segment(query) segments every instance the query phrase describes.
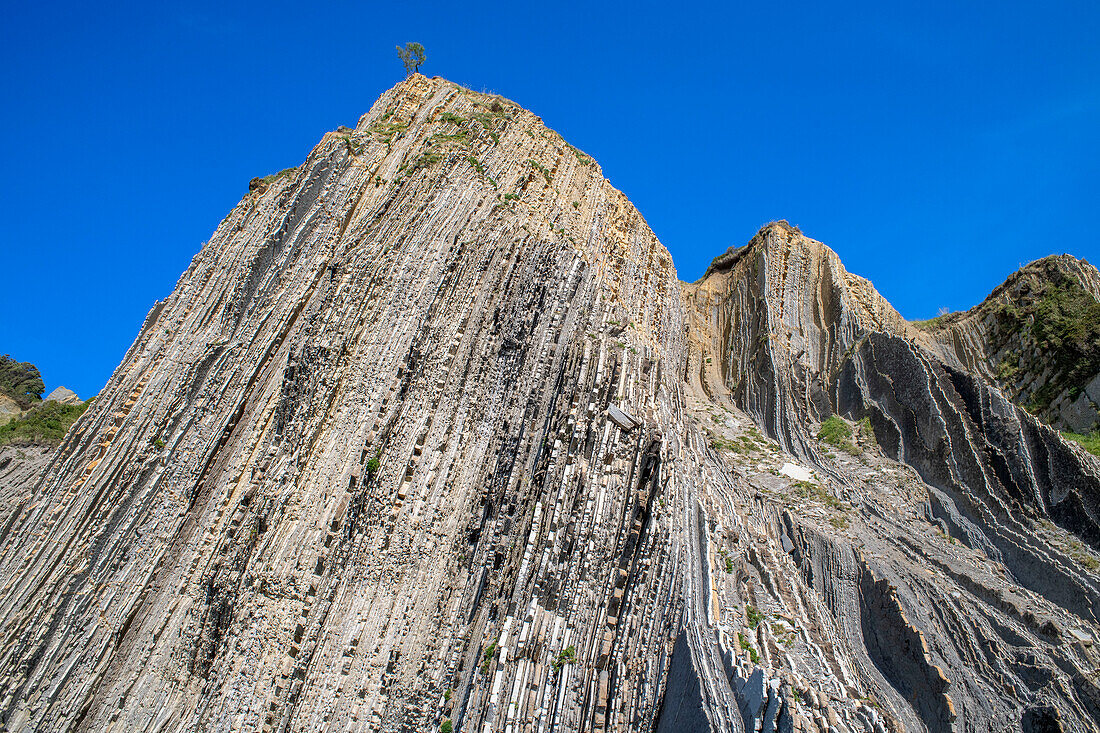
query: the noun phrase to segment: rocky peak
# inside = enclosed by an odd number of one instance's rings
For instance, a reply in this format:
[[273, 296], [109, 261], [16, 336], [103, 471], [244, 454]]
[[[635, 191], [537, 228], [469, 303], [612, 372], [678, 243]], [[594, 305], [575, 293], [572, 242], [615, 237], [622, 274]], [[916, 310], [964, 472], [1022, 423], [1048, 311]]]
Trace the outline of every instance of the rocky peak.
[[63, 386], [58, 386], [45, 397], [43, 401], [53, 401], [68, 405], [77, 405], [83, 402], [75, 392]]
[[729, 251], [714, 261], [701, 280], [681, 287], [688, 307], [691, 339], [702, 362], [690, 368], [710, 395], [724, 395], [768, 425], [783, 444], [799, 453], [808, 445], [786, 421], [793, 416], [798, 423], [831, 415], [825, 383], [859, 340], [874, 331], [905, 337], [918, 336], [900, 314], [863, 278], [847, 272], [834, 251], [783, 221], [765, 225], [746, 246]]
[[517, 730], [532, 721], [550, 730], [920, 731], [1008, 729], [1057, 723], [1084, 730], [1100, 719], [1096, 640], [1100, 631], [1100, 465], [1012, 403], [988, 379], [943, 356], [934, 337], [907, 324], [867, 281], [847, 272], [831, 249], [780, 221], [718, 259], [697, 284], [679, 283], [669, 253], [591, 159], [508, 100], [415, 74], [382, 95], [356, 126], [326, 134], [301, 166], [255, 181], [164, 300], [155, 305], [111, 380], [39, 472], [0, 475], [0, 720], [12, 730]]
[[1088, 262], [1065, 254], [1046, 257], [1024, 266], [993, 291], [982, 303], [964, 312], [945, 315], [920, 325], [933, 336], [944, 359], [992, 380], [1015, 401], [1057, 428], [1084, 434], [1100, 428], [1100, 272]]

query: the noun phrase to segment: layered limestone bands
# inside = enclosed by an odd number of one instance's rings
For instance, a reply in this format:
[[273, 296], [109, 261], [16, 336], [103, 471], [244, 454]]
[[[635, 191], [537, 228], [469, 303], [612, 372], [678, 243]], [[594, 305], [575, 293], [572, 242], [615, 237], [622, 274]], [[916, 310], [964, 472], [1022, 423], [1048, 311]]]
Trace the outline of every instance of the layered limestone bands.
[[[165, 301], [155, 307], [124, 361], [3, 536], [3, 716], [8, 729], [427, 730], [449, 717], [471, 729], [533, 719], [586, 728], [642, 726], [656, 714], [679, 599], [666, 518], [655, 504], [666, 447], [660, 426], [669, 422], [683, 332], [672, 261], [628, 202], [608, 185], [593, 162], [507, 100], [470, 93], [446, 82], [415, 77], [383, 96], [355, 130], [326, 137], [300, 168], [260, 185], [228, 216]], [[646, 422], [625, 432], [606, 417], [609, 403]]]
[[924, 324], [945, 361], [959, 368], [979, 374], [996, 384], [1015, 401], [1057, 428], [1087, 434], [1100, 428], [1100, 272], [1090, 263], [1065, 255], [1047, 257], [1027, 265], [992, 292], [986, 300], [966, 312], [944, 315]]
[[730, 399], [768, 428], [786, 448], [797, 454], [815, 454], [799, 426], [831, 412], [827, 381], [835, 375], [859, 338], [871, 330], [894, 334], [908, 334], [914, 330], [864, 279], [847, 272], [831, 249], [802, 236], [798, 230], [781, 222], [764, 227], [746, 246], [718, 258], [701, 280], [682, 289], [692, 316], [691, 337], [693, 348], [689, 369], [697, 373], [698, 386], [717, 399]]
[[[789, 509], [780, 526], [763, 517], [767, 542], [792, 554], [795, 564], [760, 559], [759, 540], [747, 555], [762, 583], [737, 581], [730, 590], [729, 634], [738, 633], [740, 647], [779, 643], [778, 681], [796, 688], [807, 667], [876, 691], [847, 693], [847, 698], [873, 696], [889, 714], [884, 726], [907, 730], [982, 729], [1021, 725], [1020, 710], [1039, 720], [1050, 707], [1070, 726], [1092, 726], [1100, 713], [1096, 686], [1086, 672], [1095, 651], [1080, 646], [1068, 661], [1063, 650], [1085, 636], [1091, 646], [1100, 603], [1096, 560], [1081, 542], [1099, 546], [1100, 473], [1096, 461], [1010, 401], [977, 373], [962, 371], [927, 334], [905, 322], [865, 281], [847, 273], [832, 252], [784, 223], [766, 226], [749, 244], [716, 260], [702, 281], [682, 287], [691, 318], [688, 381], [711, 447], [733, 468], [734, 477], [707, 485], [711, 497], [725, 484], [736, 488], [709, 511], [710, 521], [729, 527], [776, 503]], [[839, 661], [814, 665], [783, 628], [816, 622], [811, 614], [797, 622], [808, 588], [798, 582], [785, 592], [774, 576], [799, 574], [831, 604], [832, 620], [842, 629]], [[820, 469], [811, 482], [785, 479], [778, 463], [760, 462], [761, 443], [722, 415], [744, 410], [786, 450]], [[814, 425], [835, 413], [857, 423], [862, 441], [830, 444], [817, 439]], [[745, 726], [782, 724], [782, 706], [775, 716], [753, 703]], [[915, 469], [912, 485], [900, 484], [881, 459], [898, 461]], [[758, 609], [771, 607], [779, 628], [759, 636]], [[1032, 674], [1056, 680], [1069, 669], [1073, 684], [1035, 689]], [[743, 707], [760, 696], [746, 693], [736, 673], [734, 688]], [[1022, 649], [1030, 649], [1027, 663], [1042, 673], [1011, 667]], [[825, 545], [800, 543], [810, 523]], [[739, 624], [739, 607], [760, 638], [753, 640]], [[974, 569], [989, 563], [1004, 577], [983, 577]], [[822, 566], [817, 559], [827, 546], [835, 559]], [[756, 502], [737, 499], [749, 484]], [[740, 531], [723, 538], [727, 546], [746, 536]], [[745, 572], [736, 561], [728, 567], [737, 579]], [[989, 625], [971, 620], [977, 607]]]
[[[768, 225], [746, 246], [722, 255], [698, 284], [678, 283], [668, 252], [593, 161], [510, 101], [415, 75], [383, 95], [357, 126], [326, 135], [300, 167], [255, 181], [163, 302], [156, 304], [112, 380], [54, 453], [17, 472], [0, 461], [0, 715], [6, 730], [115, 731], [789, 731], [1090, 730], [1100, 721], [1097, 557], [1098, 463], [1013, 404], [983, 374], [944, 352], [943, 341], [907, 323], [866, 281], [846, 272], [834, 253], [785, 224]], [[832, 443], [819, 438], [817, 423], [834, 417]]]

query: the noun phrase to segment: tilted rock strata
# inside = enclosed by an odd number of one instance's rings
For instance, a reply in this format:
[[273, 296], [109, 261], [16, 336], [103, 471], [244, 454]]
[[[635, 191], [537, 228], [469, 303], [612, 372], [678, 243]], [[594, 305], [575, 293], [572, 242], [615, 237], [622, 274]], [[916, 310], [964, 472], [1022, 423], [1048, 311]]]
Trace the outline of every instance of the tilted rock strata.
[[[771, 226], [692, 287], [678, 283], [668, 252], [592, 161], [511, 102], [415, 75], [382, 96], [355, 128], [327, 135], [301, 167], [256, 181], [147, 322], [99, 399], [74, 426], [42, 477], [18, 497], [2, 537], [0, 712], [11, 730], [432, 730], [451, 719], [456, 730], [910, 730], [1060, 724], [1083, 731], [1098, 721], [1095, 576], [1077, 569], [1095, 556], [1068, 529], [1093, 542], [1096, 464], [1014, 409], [986, 384], [938, 360], [934, 339], [907, 324], [864, 280], [846, 273], [833, 252], [785, 226]], [[823, 447], [808, 425], [835, 412], [870, 421], [884, 446], [860, 440], [859, 457]], [[915, 376], [934, 386], [893, 402], [878, 381]], [[934, 404], [944, 417], [914, 427], [904, 416]], [[790, 461], [809, 465], [811, 481], [788, 479]], [[1032, 453], [1011, 458], [1013, 425]]]
[[[566, 726], [635, 727], [655, 717], [679, 602], [668, 517], [649, 522], [664, 450], [659, 426], [671, 424], [683, 329], [671, 259], [623, 196], [608, 185], [595, 164], [514, 104], [416, 76], [383, 96], [353, 132], [327, 136], [299, 169], [247, 198], [230, 214], [181, 278], [173, 295], [151, 312], [141, 334], [4, 539], [4, 716], [11, 729], [107, 728], [428, 729], [447, 716], [472, 727], [536, 718]], [[646, 419], [646, 426], [624, 434], [606, 418], [608, 401]]]
[[[1100, 603], [1096, 558], [1077, 538], [1100, 547], [1100, 467], [1094, 459], [1016, 406], [980, 377], [946, 364], [935, 340], [905, 322], [867, 283], [848, 274], [829, 249], [781, 222], [765, 228], [744, 250], [725, 255], [700, 282], [683, 286], [692, 324], [688, 380], [714, 419], [714, 406], [744, 410], [787, 450], [817, 466], [823, 489], [809, 494], [844, 512], [830, 516], [840, 547], [865, 548], [846, 561], [859, 569], [846, 572], [847, 586], [819, 588], [827, 598], [857, 590], [861, 604], [834, 608], [838, 623], [862, 626], [850, 656], [872, 674], [863, 681], [883, 703], [901, 693], [887, 708], [902, 729], [1012, 725], [1022, 708], [1072, 710], [1061, 717], [1087, 728], [1100, 714], [1095, 681], [1088, 676], [1091, 647], [1071, 663], [1046, 650], [1094, 638]], [[884, 457], [913, 466], [920, 490], [891, 499], [876, 470], [854, 477], [836, 448], [815, 441], [811, 425], [835, 413], [866, 423]], [[1031, 671], [1006, 688], [1004, 672], [984, 672], [960, 641], [972, 644], [985, 638], [987, 663], [999, 667], [1016, 655], [1015, 646], [1033, 647], [1029, 663], [1054, 680], [1070, 668], [1076, 671], [1053, 702], [1032, 694]], [[943, 559], [935, 546], [946, 540], [952, 547], [969, 547], [1005, 577], [980, 580], [971, 569]], [[948, 618], [925, 610], [963, 604], [997, 618], [993, 630], [1014, 629], [1010, 636], [975, 626], [960, 638], [956, 626], [973, 612], [962, 606]], [[804, 576], [816, 579], [794, 537], [805, 533], [796, 511], [771, 533], [773, 541], [785, 536]], [[744, 443], [719, 436], [711, 442], [720, 451], [758, 450], [759, 441]], [[896, 656], [893, 644], [911, 648], [919, 632], [923, 652], [908, 662]], [[754, 602], [793, 609], [769, 584], [770, 593]], [[849, 511], [859, 508], [871, 524], [855, 523]], [[889, 518], [907, 504], [905, 523]], [[865, 549], [878, 545], [882, 551], [869, 556]], [[861, 450], [864, 467], [875, 463]], [[778, 501], [791, 511], [789, 495]], [[746, 602], [742, 588], [734, 607]]]
[[966, 312], [950, 314], [933, 320], [926, 327], [938, 343], [940, 356], [952, 366], [979, 374], [996, 384], [1017, 403], [1027, 406], [1045, 421], [1061, 429], [1085, 434], [1100, 428], [1100, 344], [1092, 343], [1083, 355], [1074, 347], [1087, 345], [1088, 336], [1069, 340], [1083, 343], [1042, 344], [1034, 331], [1035, 320], [1047, 315], [1038, 310], [1045, 299], [1050, 306], [1055, 304], [1054, 296], [1061, 296], [1060, 306], [1083, 307], [1092, 314], [1076, 314], [1081, 326], [1096, 328], [1096, 317], [1100, 317], [1100, 272], [1091, 264], [1068, 255], [1046, 257], [1029, 264], [1010, 277], [983, 302]]
[[19, 506], [28, 499], [32, 491], [41, 479], [53, 455], [53, 449], [49, 446], [2, 446], [0, 450], [0, 526], [6, 525]]

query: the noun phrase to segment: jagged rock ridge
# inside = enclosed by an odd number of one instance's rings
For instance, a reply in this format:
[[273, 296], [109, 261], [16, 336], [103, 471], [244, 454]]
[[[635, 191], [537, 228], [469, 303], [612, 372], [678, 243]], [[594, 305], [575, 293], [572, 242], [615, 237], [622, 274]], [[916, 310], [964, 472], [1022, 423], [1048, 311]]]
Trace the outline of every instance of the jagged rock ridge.
[[[256, 182], [147, 321], [113, 378], [3, 525], [0, 710], [12, 730], [433, 730], [450, 720], [456, 730], [894, 730], [1091, 728], [1100, 717], [1095, 679], [1098, 584], [1095, 573], [1097, 462], [1009, 402], [982, 375], [961, 369], [822, 245], [781, 224], [770, 226], [694, 285], [678, 283], [669, 253], [593, 161], [510, 101], [415, 75], [382, 96], [356, 127], [327, 135], [301, 166]], [[863, 423], [849, 453], [824, 447], [811, 425], [835, 413]]]
[[926, 325], [939, 343], [944, 359], [955, 367], [976, 372], [1000, 387], [1008, 396], [1054, 426], [1084, 434], [1100, 428], [1100, 272], [1090, 264], [1067, 255], [1045, 257], [1026, 266], [1013, 275], [980, 304], [963, 313], [950, 314], [932, 320]]

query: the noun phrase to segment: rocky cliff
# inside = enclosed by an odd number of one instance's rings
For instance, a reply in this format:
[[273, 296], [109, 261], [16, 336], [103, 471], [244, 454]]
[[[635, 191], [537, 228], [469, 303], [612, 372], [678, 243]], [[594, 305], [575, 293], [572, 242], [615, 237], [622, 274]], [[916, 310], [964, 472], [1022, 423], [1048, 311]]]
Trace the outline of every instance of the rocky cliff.
[[415, 75], [383, 95], [357, 126], [326, 135], [301, 166], [254, 182], [144, 326], [100, 397], [74, 425], [41, 477], [29, 476], [0, 533], [0, 715], [9, 730], [786, 730], [1089, 730], [1100, 720], [1097, 639], [1098, 461], [1013, 404], [985, 374], [947, 357], [938, 338], [907, 323], [865, 281], [846, 272], [833, 252], [783, 223], [767, 226], [745, 247], [723, 255], [698, 284], [679, 283], [668, 252], [593, 161], [510, 101]]
[[1090, 264], [1067, 255], [1045, 257], [1020, 269], [980, 304], [965, 312], [946, 315], [920, 325], [938, 341], [943, 358], [954, 367], [977, 373], [998, 386], [1009, 397], [1051, 425], [1080, 434], [1100, 429], [1100, 272]]

